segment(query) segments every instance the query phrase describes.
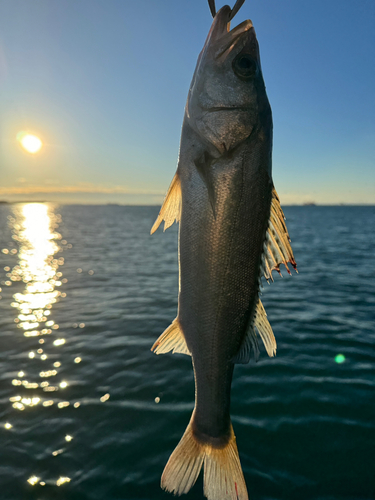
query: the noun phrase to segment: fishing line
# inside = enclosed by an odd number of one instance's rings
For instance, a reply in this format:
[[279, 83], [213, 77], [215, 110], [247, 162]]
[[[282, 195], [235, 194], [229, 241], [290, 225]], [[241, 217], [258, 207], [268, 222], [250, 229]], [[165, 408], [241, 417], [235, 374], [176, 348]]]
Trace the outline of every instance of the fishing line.
[[[229, 21], [231, 21], [240, 9], [244, 3], [246, 1], [244, 0], [237, 0], [231, 12], [229, 19]], [[216, 11], [215, 0], [208, 0], [209, 7], [213, 18], [215, 17], [216, 13]]]

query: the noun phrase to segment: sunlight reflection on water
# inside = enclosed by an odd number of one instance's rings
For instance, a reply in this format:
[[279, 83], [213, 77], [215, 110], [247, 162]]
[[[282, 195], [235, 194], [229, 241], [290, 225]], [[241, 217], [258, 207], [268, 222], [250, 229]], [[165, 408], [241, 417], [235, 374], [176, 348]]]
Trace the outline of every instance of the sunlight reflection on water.
[[[61, 219], [53, 213], [50, 207], [45, 204], [26, 204], [14, 209], [15, 218], [10, 221], [13, 225], [13, 239], [19, 242], [20, 246], [18, 254], [19, 262], [8, 275], [11, 281], [23, 281], [26, 285], [24, 292], [15, 294], [12, 306], [19, 310], [17, 325], [25, 331], [25, 336], [37, 336], [52, 333], [51, 327], [58, 330], [58, 326], [48, 319], [50, 315], [52, 306], [62, 294], [54, 288], [62, 285], [62, 273], [57, 271], [64, 263], [64, 258], [55, 259], [54, 255], [61, 249], [57, 242], [62, 237], [56, 230]], [[39, 329], [42, 322], [46, 328]]]
[[[12, 385], [19, 388], [19, 393], [9, 398], [14, 409], [22, 411], [30, 407], [36, 406], [64, 408], [70, 406], [70, 401], [48, 399], [52, 394], [67, 388], [69, 384], [64, 380], [58, 380], [58, 370], [61, 366], [61, 361], [56, 361], [48, 366], [49, 355], [46, 351], [46, 347], [60, 348], [67, 342], [59, 333], [59, 338], [54, 339], [50, 336], [60, 327], [51, 318], [52, 306], [67, 295], [58, 289], [67, 282], [59, 268], [64, 265], [64, 258], [56, 255], [63, 249], [60, 243], [62, 236], [57, 230], [61, 221], [61, 215], [55, 214], [53, 205], [42, 203], [27, 203], [13, 206], [13, 216], [8, 217], [13, 239], [19, 246], [18, 251], [11, 250], [13, 254], [18, 253], [18, 261], [12, 269], [6, 268], [9, 287], [12, 283], [17, 289], [22, 283], [26, 285], [23, 290], [15, 292], [11, 306], [17, 310], [17, 315], [14, 321], [25, 337], [35, 338], [36, 345], [28, 353], [28, 363], [17, 374], [17, 378], [12, 379]], [[47, 484], [35, 474], [27, 480], [31, 486]], [[52, 481], [57, 486], [70, 482], [70, 478], [65, 476]], [[30, 395], [23, 393], [25, 389], [34, 391]], [[3, 253], [10, 252], [4, 248]], [[55, 382], [51, 383], [52, 378]]]
[[[62, 273], [57, 269], [65, 263], [63, 257], [55, 258], [55, 254], [62, 250], [58, 243], [62, 237], [56, 230], [62, 218], [55, 214], [51, 205], [39, 203], [16, 205], [13, 210], [14, 216], [9, 218], [13, 234], [13, 239], [19, 243], [18, 262], [6, 276], [13, 282], [22, 281], [26, 285], [24, 290], [13, 295], [14, 301], [10, 304], [19, 311], [15, 321], [18, 327], [23, 330], [26, 337], [42, 337], [51, 333], [60, 327], [50, 318], [52, 306], [61, 297], [67, 296], [54, 288], [62, 286]], [[41, 382], [13, 379], [12, 384], [16, 386], [22, 386], [28, 389], [36, 389], [40, 386], [44, 392], [52, 392], [58, 389], [45, 381]], [[23, 410], [28, 406], [33, 406], [43, 402], [41, 397], [22, 398], [16, 395], [17, 400], [13, 402], [13, 407], [19, 410]], [[29, 358], [44, 361], [49, 357], [40, 346], [45, 343], [44, 337], [38, 340], [39, 347], [28, 353]], [[39, 372], [39, 377], [44, 378], [58, 375], [57, 369]], [[53, 345], [58, 346], [65, 344], [65, 339], [56, 339]], [[25, 376], [24, 372], [19, 372], [20, 379]], [[63, 389], [67, 386], [59, 384]]]

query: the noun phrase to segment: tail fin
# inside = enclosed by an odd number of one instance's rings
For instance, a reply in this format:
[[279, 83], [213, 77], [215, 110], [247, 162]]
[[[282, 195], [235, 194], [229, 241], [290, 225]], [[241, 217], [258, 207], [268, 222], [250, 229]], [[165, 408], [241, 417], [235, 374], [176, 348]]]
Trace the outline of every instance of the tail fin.
[[245, 482], [242, 471], [236, 444], [236, 439], [231, 424], [231, 438], [225, 447], [215, 448], [211, 444], [199, 442], [193, 435], [191, 420], [184, 434], [165, 467], [161, 480], [161, 487], [166, 490], [176, 495], [180, 495], [189, 491], [195, 483], [197, 479], [202, 466], [204, 463], [204, 494], [208, 500], [248, 500], [248, 496]]

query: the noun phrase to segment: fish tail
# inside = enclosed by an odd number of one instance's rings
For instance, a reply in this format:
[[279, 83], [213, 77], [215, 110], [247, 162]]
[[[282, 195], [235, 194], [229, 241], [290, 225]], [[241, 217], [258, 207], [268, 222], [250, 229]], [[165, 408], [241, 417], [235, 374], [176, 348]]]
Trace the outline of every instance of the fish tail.
[[180, 495], [189, 491], [195, 483], [203, 465], [204, 467], [204, 494], [208, 500], [248, 500], [248, 495], [238, 453], [235, 436], [230, 423], [230, 437], [227, 443], [223, 446], [218, 447], [198, 439], [194, 434], [192, 423], [192, 419], [179, 443], [171, 455], [162, 475], [161, 482], [162, 488], [176, 495]]

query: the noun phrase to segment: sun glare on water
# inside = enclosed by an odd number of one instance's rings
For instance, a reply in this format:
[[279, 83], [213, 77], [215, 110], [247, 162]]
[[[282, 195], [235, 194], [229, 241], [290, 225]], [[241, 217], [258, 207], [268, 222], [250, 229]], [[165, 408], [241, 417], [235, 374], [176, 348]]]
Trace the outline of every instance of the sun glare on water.
[[24, 132], [19, 132], [21, 133], [17, 134], [17, 139], [21, 145], [23, 149], [32, 154], [39, 152], [43, 144], [40, 138], [32, 134], [31, 134]]

